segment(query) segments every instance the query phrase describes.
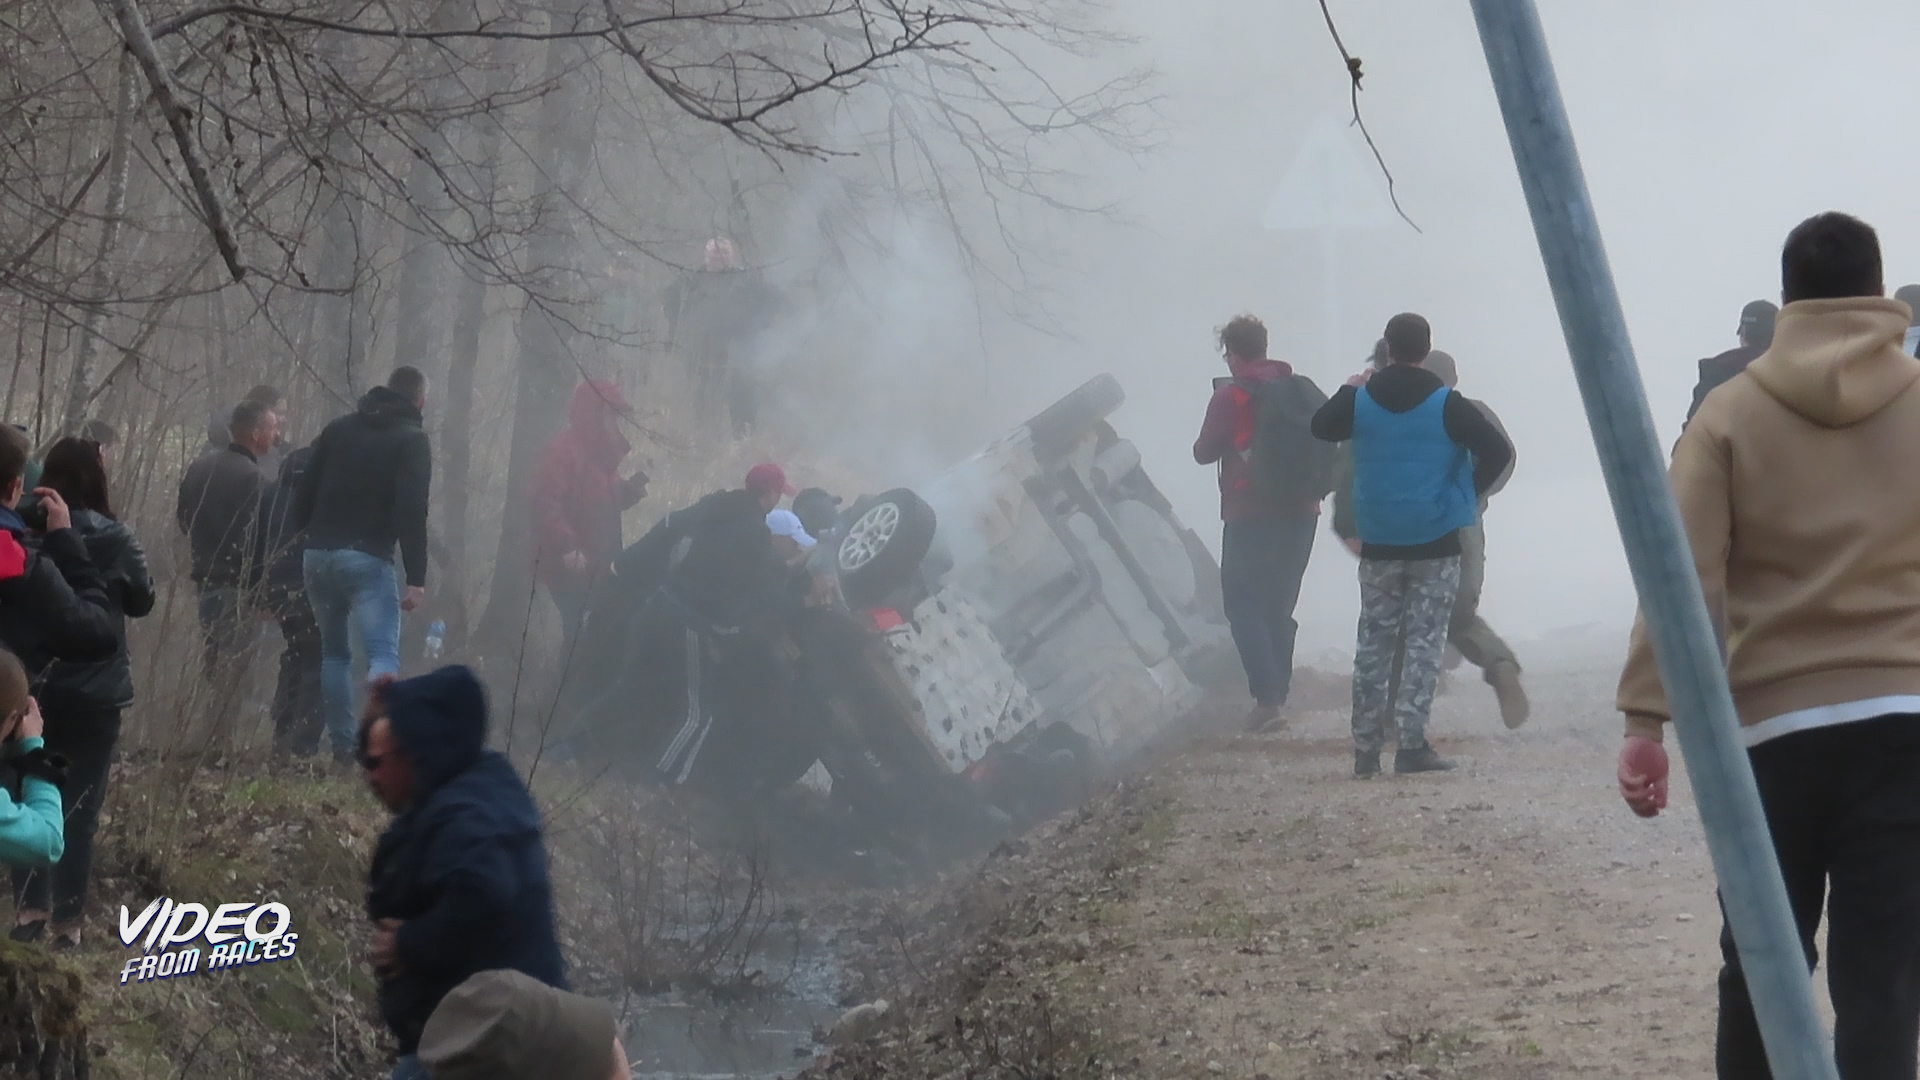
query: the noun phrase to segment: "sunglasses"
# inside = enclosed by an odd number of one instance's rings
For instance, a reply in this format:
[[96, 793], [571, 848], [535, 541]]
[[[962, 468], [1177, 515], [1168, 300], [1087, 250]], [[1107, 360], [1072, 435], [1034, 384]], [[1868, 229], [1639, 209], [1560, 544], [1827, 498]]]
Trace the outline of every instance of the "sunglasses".
[[361, 755], [360, 762], [364, 770], [369, 772], [378, 770], [382, 765], [385, 759], [385, 755], [368, 755]]

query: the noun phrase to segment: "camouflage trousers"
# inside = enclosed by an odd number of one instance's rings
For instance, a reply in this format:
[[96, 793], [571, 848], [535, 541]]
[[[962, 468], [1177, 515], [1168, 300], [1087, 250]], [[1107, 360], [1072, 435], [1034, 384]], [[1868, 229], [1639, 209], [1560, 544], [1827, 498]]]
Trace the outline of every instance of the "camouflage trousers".
[[1461, 569], [1459, 556], [1436, 559], [1401, 561], [1362, 559], [1359, 566], [1361, 598], [1352, 689], [1352, 728], [1356, 750], [1376, 754], [1386, 743], [1390, 729], [1397, 728], [1398, 748], [1406, 752], [1426, 746], [1425, 730], [1438, 682]]

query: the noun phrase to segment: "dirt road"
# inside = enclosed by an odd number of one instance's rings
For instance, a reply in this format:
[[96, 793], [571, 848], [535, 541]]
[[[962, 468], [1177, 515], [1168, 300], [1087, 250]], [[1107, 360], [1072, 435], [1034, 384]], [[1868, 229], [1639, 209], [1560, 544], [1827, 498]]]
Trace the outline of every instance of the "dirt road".
[[1339, 1077], [1398, 1075], [1680, 1077], [1710, 1075], [1718, 922], [1705, 847], [1683, 778], [1676, 784], [1671, 812], [1652, 823], [1635, 819], [1621, 806], [1611, 780], [1619, 727], [1610, 710], [1612, 672], [1592, 663], [1583, 671], [1534, 671], [1535, 720], [1516, 734], [1503, 730], [1485, 688], [1468, 684], [1440, 701], [1434, 724], [1437, 745], [1462, 763], [1452, 775], [1353, 781], [1345, 710], [1318, 711], [1281, 736], [1206, 740], [1173, 762], [1158, 777], [1172, 803], [1172, 833], [1143, 878], [1122, 923], [1141, 945], [1114, 964], [1109, 978], [1152, 1005], [1169, 1052], [1204, 1074]]
[[1344, 707], [1307, 714], [1282, 735], [1204, 737], [1166, 762], [1118, 804], [1112, 801], [980, 877], [1006, 901], [992, 928], [977, 936], [953, 980], [975, 1004], [923, 1004], [918, 1041], [938, 1042], [937, 1028], [986, 1000], [1041, 996], [1082, 1020], [1101, 1066], [1085, 1075], [1308, 1078], [1709, 1077], [1719, 919], [1703, 840], [1685, 778], [1677, 776], [1670, 813], [1651, 823], [1631, 817], [1611, 783], [1619, 726], [1611, 711], [1611, 657], [1529, 673], [1536, 717], [1523, 731], [1506, 732], [1484, 687], [1465, 679], [1436, 708], [1434, 739], [1462, 768], [1440, 776], [1353, 781]]

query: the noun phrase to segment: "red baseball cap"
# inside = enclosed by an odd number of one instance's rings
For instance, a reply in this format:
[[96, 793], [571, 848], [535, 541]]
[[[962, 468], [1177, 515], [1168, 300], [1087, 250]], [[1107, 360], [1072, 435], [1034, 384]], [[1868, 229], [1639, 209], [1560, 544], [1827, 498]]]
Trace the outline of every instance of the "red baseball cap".
[[792, 496], [797, 492], [788, 480], [784, 471], [779, 465], [772, 463], [762, 463], [752, 467], [747, 473], [744, 485], [746, 490], [760, 494], [776, 493], [785, 496]]

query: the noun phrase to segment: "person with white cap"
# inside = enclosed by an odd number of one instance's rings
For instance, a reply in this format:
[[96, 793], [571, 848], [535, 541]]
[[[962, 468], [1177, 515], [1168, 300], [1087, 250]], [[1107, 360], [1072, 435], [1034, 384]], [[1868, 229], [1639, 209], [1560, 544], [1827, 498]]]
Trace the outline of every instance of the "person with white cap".
[[557, 990], [515, 970], [491, 970], [477, 973], [448, 993], [431, 1015], [421, 1035], [418, 1056], [432, 1080], [627, 1080], [631, 1068], [619, 1038], [611, 1007], [605, 1001]]
[[789, 509], [774, 509], [767, 514], [766, 521], [768, 528], [774, 539], [775, 549], [782, 562], [790, 566], [799, 565], [816, 545], [816, 540], [807, 531], [800, 518]]

